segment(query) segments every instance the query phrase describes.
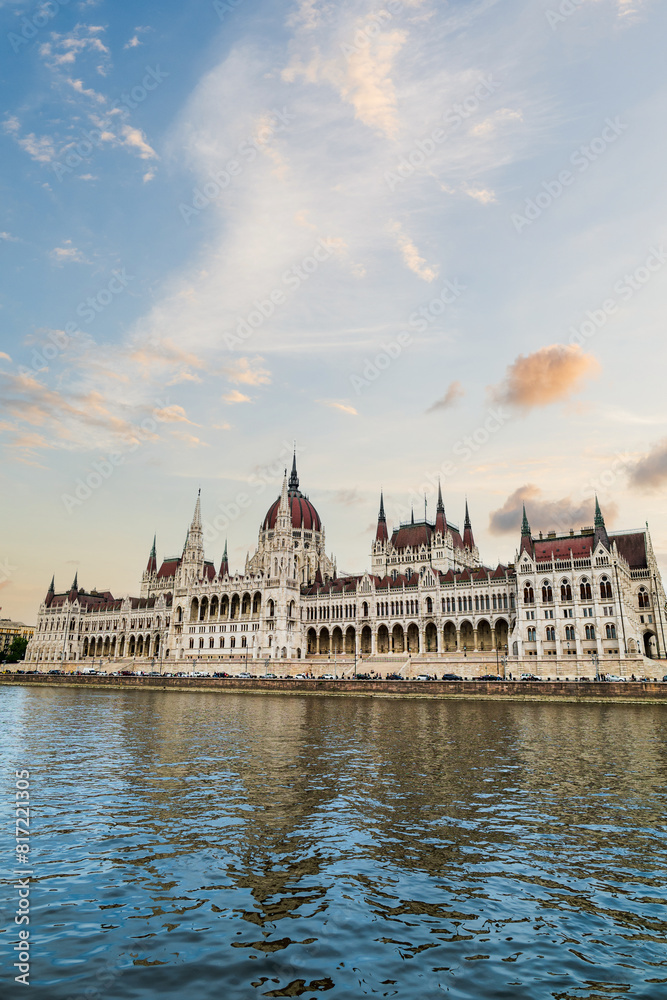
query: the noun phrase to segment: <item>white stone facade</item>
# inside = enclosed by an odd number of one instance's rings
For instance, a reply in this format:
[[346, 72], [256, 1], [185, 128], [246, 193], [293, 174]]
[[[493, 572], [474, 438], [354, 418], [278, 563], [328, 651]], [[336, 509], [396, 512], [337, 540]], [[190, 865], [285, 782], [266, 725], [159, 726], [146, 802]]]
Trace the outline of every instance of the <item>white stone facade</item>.
[[289, 483], [285, 475], [281, 493], [260, 527], [257, 549], [241, 572], [230, 573], [226, 550], [219, 570], [205, 558], [199, 496], [181, 555], [158, 564], [154, 543], [138, 598], [115, 599], [110, 593], [85, 593], [75, 581], [68, 594], [55, 594], [53, 582], [39, 610], [37, 626], [26, 656], [30, 661], [47, 663], [113, 660], [169, 663], [171, 671], [195, 661], [204, 669], [224, 669], [225, 661], [277, 659], [287, 661], [358, 656], [405, 663], [407, 658], [510, 663], [516, 676], [523, 670], [539, 672], [554, 663], [589, 664], [592, 673], [615, 672], [613, 664], [631, 657], [665, 657], [665, 595], [648, 531], [607, 533], [598, 507], [595, 527], [566, 535], [533, 538], [524, 513], [521, 544], [514, 563], [492, 569], [481, 565], [467, 508], [463, 536], [446, 517], [440, 491], [435, 522], [413, 520], [388, 532], [382, 499], [376, 535], [371, 548], [371, 572], [338, 579], [335, 560], [325, 552], [325, 534], [316, 509], [300, 491], [295, 463]]

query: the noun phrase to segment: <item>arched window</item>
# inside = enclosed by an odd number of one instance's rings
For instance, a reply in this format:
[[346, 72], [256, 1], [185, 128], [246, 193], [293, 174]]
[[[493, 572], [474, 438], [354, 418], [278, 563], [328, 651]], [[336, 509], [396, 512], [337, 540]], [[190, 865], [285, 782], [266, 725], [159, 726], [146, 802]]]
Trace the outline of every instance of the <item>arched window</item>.
[[220, 648], [224, 648], [225, 643], [225, 639], [224, 636], [221, 636], [219, 642]]
[[641, 587], [638, 595], [639, 609], [650, 608], [649, 595], [645, 588]]
[[480, 610], [479, 603], [479, 595], [475, 595], [475, 610], [478, 611]]
[[575, 631], [574, 626], [566, 626], [565, 631], [565, 636], [566, 640], [571, 641], [575, 641]]
[[528, 583], [524, 588], [524, 604], [534, 604], [534, 591], [532, 585]]
[[583, 578], [580, 585], [580, 595], [582, 601], [592, 601], [592, 596], [591, 585], [589, 581], [585, 578]]
[[528, 639], [529, 642], [536, 642], [536, 627], [529, 627], [527, 631]]
[[611, 583], [605, 575], [601, 580], [600, 587], [600, 595], [603, 600], [613, 600], [612, 588]]
[[606, 639], [617, 639], [616, 632], [616, 628], [614, 624], [606, 624]]
[[433, 610], [433, 602], [431, 598], [432, 597], [427, 597], [426, 600], [426, 610], [428, 614], [432, 614]]
[[585, 633], [586, 639], [595, 640], [595, 626], [591, 625], [586, 625], [585, 629]]
[[571, 584], [566, 579], [561, 582], [561, 601], [572, 601], [572, 591]]
[[547, 641], [555, 641], [555, 627], [549, 625], [546, 629], [546, 637]]
[[543, 603], [553, 603], [553, 597], [552, 586], [548, 581], [544, 581], [542, 587], [542, 599]]

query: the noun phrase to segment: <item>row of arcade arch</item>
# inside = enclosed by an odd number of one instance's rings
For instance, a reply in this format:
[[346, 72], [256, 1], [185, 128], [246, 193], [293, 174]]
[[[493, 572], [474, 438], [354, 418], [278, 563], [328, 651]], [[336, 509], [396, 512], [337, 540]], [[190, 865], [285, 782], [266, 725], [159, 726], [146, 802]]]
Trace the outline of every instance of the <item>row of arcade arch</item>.
[[318, 630], [312, 626], [307, 633], [307, 651], [309, 655], [354, 654], [355, 650], [363, 655], [374, 653], [427, 653], [507, 650], [509, 624], [506, 619], [499, 619], [493, 625], [485, 619], [476, 623], [466, 620], [457, 625], [449, 620], [440, 632], [434, 622], [429, 622], [421, 632], [417, 622], [412, 622], [405, 628], [399, 622], [391, 626], [381, 624], [374, 633], [369, 625], [363, 626], [359, 633], [359, 645], [357, 649], [357, 631], [352, 625], [346, 628], [337, 626], [331, 630], [325, 626]]

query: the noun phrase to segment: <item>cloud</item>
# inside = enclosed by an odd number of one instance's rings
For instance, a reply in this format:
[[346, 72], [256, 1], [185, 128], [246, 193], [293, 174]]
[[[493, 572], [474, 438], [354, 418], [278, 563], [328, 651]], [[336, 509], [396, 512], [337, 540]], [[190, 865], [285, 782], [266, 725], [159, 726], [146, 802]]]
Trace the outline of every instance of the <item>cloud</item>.
[[139, 39], [136, 34], [131, 37], [128, 41], [123, 47], [124, 49], [128, 49], [137, 47], [143, 44]]
[[7, 360], [11, 362], [12, 360], [10, 356], [6, 353], [0, 351], [0, 359], [2, 359]]
[[344, 401], [328, 400], [319, 400], [324, 405], [336, 409], [347, 414], [357, 416], [358, 412], [354, 407]]
[[193, 426], [198, 426], [189, 419], [183, 407], [175, 403], [170, 406], [155, 410], [153, 414], [156, 420], [167, 423], [180, 422], [189, 424]]
[[242, 403], [251, 402], [251, 398], [237, 390], [231, 390], [221, 397], [223, 401], [230, 405]]
[[100, 35], [105, 31], [105, 27], [86, 25], [80, 23], [68, 34], [51, 33], [51, 40], [42, 44], [39, 48], [39, 53], [49, 68], [53, 69], [62, 66], [70, 66], [74, 64], [79, 56], [86, 52], [93, 53], [97, 59], [101, 56], [104, 64], [110, 60], [110, 50], [101, 40]]
[[66, 83], [79, 94], [89, 98], [99, 103], [105, 103], [106, 97], [90, 88], [85, 88], [82, 81], [79, 79], [66, 78]]
[[430, 413], [450, 408], [460, 399], [464, 396], [464, 391], [460, 381], [452, 381], [449, 385], [444, 396], [431, 405], [426, 412]]
[[[337, 90], [342, 100], [351, 105], [358, 120], [376, 132], [392, 139], [397, 137], [399, 126], [396, 91], [392, 77], [396, 58], [407, 40], [407, 32], [390, 27], [385, 30], [379, 29], [378, 21], [373, 22], [373, 33], [364, 34], [368, 27], [368, 20], [358, 16], [343, 23], [343, 33], [339, 34], [339, 50], [333, 58], [322, 57], [319, 46], [312, 48], [310, 52], [295, 55], [282, 73], [282, 79], [290, 84], [301, 76], [309, 83], [328, 83]], [[318, 24], [309, 5], [304, 5], [300, 28], [309, 42], [309, 34]], [[355, 44], [360, 32], [363, 38], [360, 44]], [[345, 58], [339, 57], [342, 49]]]
[[242, 357], [235, 361], [224, 366], [223, 371], [226, 376], [232, 383], [253, 386], [267, 385], [271, 383], [271, 376], [268, 370], [259, 366], [263, 360], [260, 356], [252, 359], [246, 357]]
[[580, 346], [553, 344], [525, 357], [521, 355], [508, 367], [505, 379], [499, 386], [491, 388], [496, 401], [527, 410], [552, 404], [568, 398], [581, 389], [583, 380], [597, 375], [601, 369], [594, 356], [584, 354]]
[[87, 263], [83, 253], [73, 246], [71, 240], [65, 240], [63, 246], [54, 248], [48, 254], [55, 263], [61, 265], [65, 263]]
[[148, 143], [142, 130], [127, 124], [121, 127], [122, 144], [129, 148], [137, 151], [141, 159], [157, 158], [157, 154]]
[[17, 144], [37, 162], [50, 163], [56, 156], [54, 141], [50, 136], [44, 136], [39, 138], [32, 132], [22, 138], [20, 134], [21, 126], [18, 118], [11, 114], [3, 123], [3, 130], [14, 139]]
[[630, 470], [629, 480], [631, 485], [638, 488], [652, 490], [662, 486], [667, 482], [667, 438], [663, 438], [654, 445]]
[[9, 242], [19, 242], [19, 239], [8, 232], [0, 232], [0, 241]]
[[208, 443], [193, 435], [179, 429], [171, 429], [171, 435], [192, 447], [209, 447]]
[[495, 203], [497, 200], [495, 193], [491, 190], [483, 188], [482, 189], [476, 188], [466, 188], [465, 193], [475, 200], [485, 205], [488, 204]]
[[[521, 526], [523, 505], [525, 504], [527, 515], [533, 534], [553, 530], [563, 533], [572, 528], [591, 525], [594, 517], [594, 501], [590, 498], [574, 500], [569, 496], [556, 500], [543, 499], [542, 491], [534, 484], [525, 484], [514, 491], [500, 508], [490, 513], [489, 528], [491, 534], [500, 535], [509, 533], [518, 534]], [[616, 519], [618, 512], [617, 506], [613, 503], [606, 503], [604, 510], [605, 519], [608, 526]]]
[[155, 171], [151, 169], [145, 173], [142, 177], [143, 183], [147, 183], [153, 180], [156, 176]]
[[421, 257], [414, 243], [403, 231], [400, 223], [394, 221], [388, 224], [388, 231], [394, 236], [396, 244], [401, 251], [405, 263], [408, 268], [419, 277], [428, 282], [433, 281], [437, 276], [437, 269], [427, 265], [425, 259]]

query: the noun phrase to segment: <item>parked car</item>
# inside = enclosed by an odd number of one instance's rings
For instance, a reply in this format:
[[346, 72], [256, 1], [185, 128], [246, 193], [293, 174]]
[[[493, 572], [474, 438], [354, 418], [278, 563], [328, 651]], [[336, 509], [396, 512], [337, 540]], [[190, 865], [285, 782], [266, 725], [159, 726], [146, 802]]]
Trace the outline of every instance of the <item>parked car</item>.
[[537, 681], [541, 679], [535, 675], [528, 673], [523, 673], [520, 677], [520, 681]]
[[456, 681], [464, 679], [459, 675], [452, 673], [443, 674], [441, 679], [447, 681]]
[[504, 679], [499, 675], [486, 674], [481, 676], [478, 680], [491, 681], [499, 681]]
[[389, 680], [402, 680], [404, 679], [402, 675], [397, 673], [390, 673], [386, 675], [386, 679]]
[[275, 673], [268, 672], [264, 676], [265, 679], [277, 679]]
[[237, 675], [240, 678], [246, 679], [250, 679], [253, 675], [248, 672], [242, 672]]
[[419, 681], [428, 681], [433, 680], [431, 676], [427, 674], [421, 674], [417, 676], [416, 680]]
[[322, 675], [321, 679], [326, 680], [334, 680], [336, 679], [334, 675], [329, 673], [327, 674]]
[[307, 679], [306, 675], [302, 673], [298, 673], [300, 674], [295, 675], [294, 679], [304, 680]]

